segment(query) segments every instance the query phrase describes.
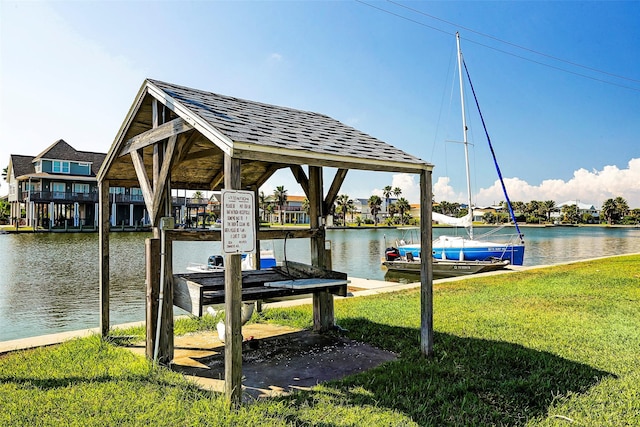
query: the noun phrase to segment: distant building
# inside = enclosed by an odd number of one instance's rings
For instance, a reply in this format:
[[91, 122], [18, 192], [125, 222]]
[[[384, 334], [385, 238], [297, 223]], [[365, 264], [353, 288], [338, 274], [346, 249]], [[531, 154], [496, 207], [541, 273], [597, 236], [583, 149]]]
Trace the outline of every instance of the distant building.
[[[92, 227], [98, 225], [97, 173], [106, 157], [106, 153], [78, 151], [61, 138], [36, 156], [11, 155], [7, 172], [7, 179], [9, 186], [8, 201], [11, 207], [10, 216], [11, 223], [46, 229]], [[148, 225], [149, 221], [141, 189], [135, 187], [110, 187], [110, 225], [133, 227]], [[217, 199], [210, 200], [203, 197], [179, 197], [175, 194], [172, 198], [173, 212], [177, 224], [184, 222], [186, 226], [195, 226], [199, 223], [204, 223], [204, 217], [219, 217], [220, 205]]]
[[550, 214], [551, 220], [559, 221], [562, 217], [562, 207], [569, 206], [576, 205], [578, 210], [578, 215], [581, 216], [586, 213], [590, 215], [594, 220], [599, 218], [599, 211], [594, 205], [583, 203], [575, 200], [571, 200], [559, 204], [555, 206], [554, 210]]
[[[306, 198], [305, 196], [287, 195], [287, 199], [282, 208], [282, 222], [286, 224], [309, 224], [309, 216], [302, 206]], [[273, 195], [269, 195], [267, 198], [267, 202], [272, 203], [274, 210], [269, 214], [265, 213], [267, 221], [273, 223], [280, 223], [280, 206], [277, 205], [277, 201]]]
[[7, 173], [9, 188], [8, 200], [11, 206], [11, 224], [18, 222], [23, 225], [48, 228], [55, 226], [97, 226], [97, 182], [96, 175], [104, 160], [106, 154], [76, 150], [63, 140], [58, 140], [36, 156], [11, 155]]

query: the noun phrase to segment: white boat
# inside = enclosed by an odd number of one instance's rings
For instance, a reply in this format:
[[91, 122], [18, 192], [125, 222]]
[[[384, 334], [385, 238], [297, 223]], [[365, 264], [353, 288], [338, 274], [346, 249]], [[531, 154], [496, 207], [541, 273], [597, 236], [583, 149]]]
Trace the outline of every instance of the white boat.
[[[208, 259], [207, 264], [189, 263], [186, 269], [193, 272], [203, 272], [224, 271], [224, 257], [221, 255], [211, 255]], [[274, 250], [260, 250], [260, 269], [264, 269], [274, 267], [278, 264], [274, 255]], [[242, 266], [242, 270], [253, 270], [253, 261], [254, 253], [249, 254], [243, 254], [241, 266]]]
[[[480, 239], [474, 237], [473, 222], [473, 212], [471, 194], [468, 145], [464, 98], [464, 85], [462, 68], [464, 63], [460, 46], [460, 36], [456, 33], [462, 116], [463, 140], [465, 156], [468, 203], [468, 214], [462, 218], [455, 218], [433, 212], [433, 220], [449, 225], [466, 227], [468, 237], [454, 236], [441, 236], [432, 242], [433, 255], [435, 259], [446, 260], [473, 261], [507, 260], [513, 265], [523, 265], [525, 247], [522, 234], [519, 229], [502, 178], [488, 134], [485, 130], [506, 200], [511, 218], [518, 233], [505, 242], [499, 242]], [[420, 243], [399, 243], [397, 248], [401, 256], [411, 253], [415, 257], [420, 257]]]

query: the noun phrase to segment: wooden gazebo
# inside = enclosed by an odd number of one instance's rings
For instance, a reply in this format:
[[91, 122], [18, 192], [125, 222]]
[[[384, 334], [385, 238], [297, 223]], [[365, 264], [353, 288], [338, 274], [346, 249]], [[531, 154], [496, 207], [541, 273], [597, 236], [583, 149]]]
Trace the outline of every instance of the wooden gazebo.
[[[431, 183], [432, 165], [325, 115], [249, 101], [147, 79], [139, 91], [109, 151], [98, 176], [100, 209], [100, 256], [101, 330], [103, 337], [109, 334], [109, 187], [114, 186], [140, 186], [155, 237], [147, 240], [147, 356], [168, 364], [173, 358], [173, 313], [175, 277], [171, 267], [172, 242], [178, 240], [221, 240], [220, 231], [189, 231], [161, 228], [162, 218], [171, 216], [171, 190], [249, 190], [257, 196], [259, 188], [279, 169], [289, 168], [307, 196], [310, 206], [310, 228], [294, 230], [256, 230], [255, 247], [258, 254], [260, 239], [309, 238], [311, 247], [311, 266], [320, 272], [325, 271], [325, 220], [349, 169], [420, 174], [420, 216], [422, 253], [431, 254]], [[228, 398], [235, 403], [241, 401], [242, 349], [240, 314], [243, 289], [248, 280], [240, 268], [241, 254], [226, 254], [225, 261], [223, 296], [226, 316], [225, 355], [225, 388]], [[424, 256], [421, 272], [421, 349], [426, 356], [433, 352], [431, 256]], [[333, 297], [331, 289], [319, 287], [313, 294], [314, 330], [322, 331], [333, 327]], [[323, 167], [336, 168], [335, 176], [325, 193], [323, 182]], [[158, 323], [158, 301], [162, 314]]]

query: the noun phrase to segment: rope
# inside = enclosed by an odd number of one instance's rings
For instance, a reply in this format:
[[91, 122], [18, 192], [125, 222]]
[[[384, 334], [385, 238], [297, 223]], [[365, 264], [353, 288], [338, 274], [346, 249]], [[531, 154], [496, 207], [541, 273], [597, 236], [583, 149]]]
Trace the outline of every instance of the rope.
[[464, 68], [471, 88], [475, 103], [478, 110], [483, 127], [494, 162], [503, 191], [508, 207], [510, 215], [513, 221], [518, 235], [520, 239], [521, 243], [523, 243], [523, 235], [520, 230], [514, 214], [511, 202], [508, 196], [506, 188], [503, 179], [491, 141], [487, 129], [479, 104], [466, 64], [463, 59]]

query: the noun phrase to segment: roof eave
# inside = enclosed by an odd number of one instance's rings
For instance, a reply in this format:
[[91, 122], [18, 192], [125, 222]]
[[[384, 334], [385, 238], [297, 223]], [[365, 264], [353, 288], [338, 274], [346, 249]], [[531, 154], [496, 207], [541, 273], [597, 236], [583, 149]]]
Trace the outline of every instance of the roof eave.
[[234, 143], [234, 157], [245, 160], [265, 160], [265, 155], [271, 155], [275, 156], [279, 159], [278, 163], [283, 163], [291, 161], [292, 164], [304, 164], [316, 166], [324, 166], [365, 170], [392, 172], [419, 173], [424, 170], [429, 171], [433, 171], [433, 165], [426, 162], [407, 162], [371, 159], [362, 158], [337, 155], [326, 153], [319, 153], [314, 151], [267, 146], [243, 142], [235, 142]]

